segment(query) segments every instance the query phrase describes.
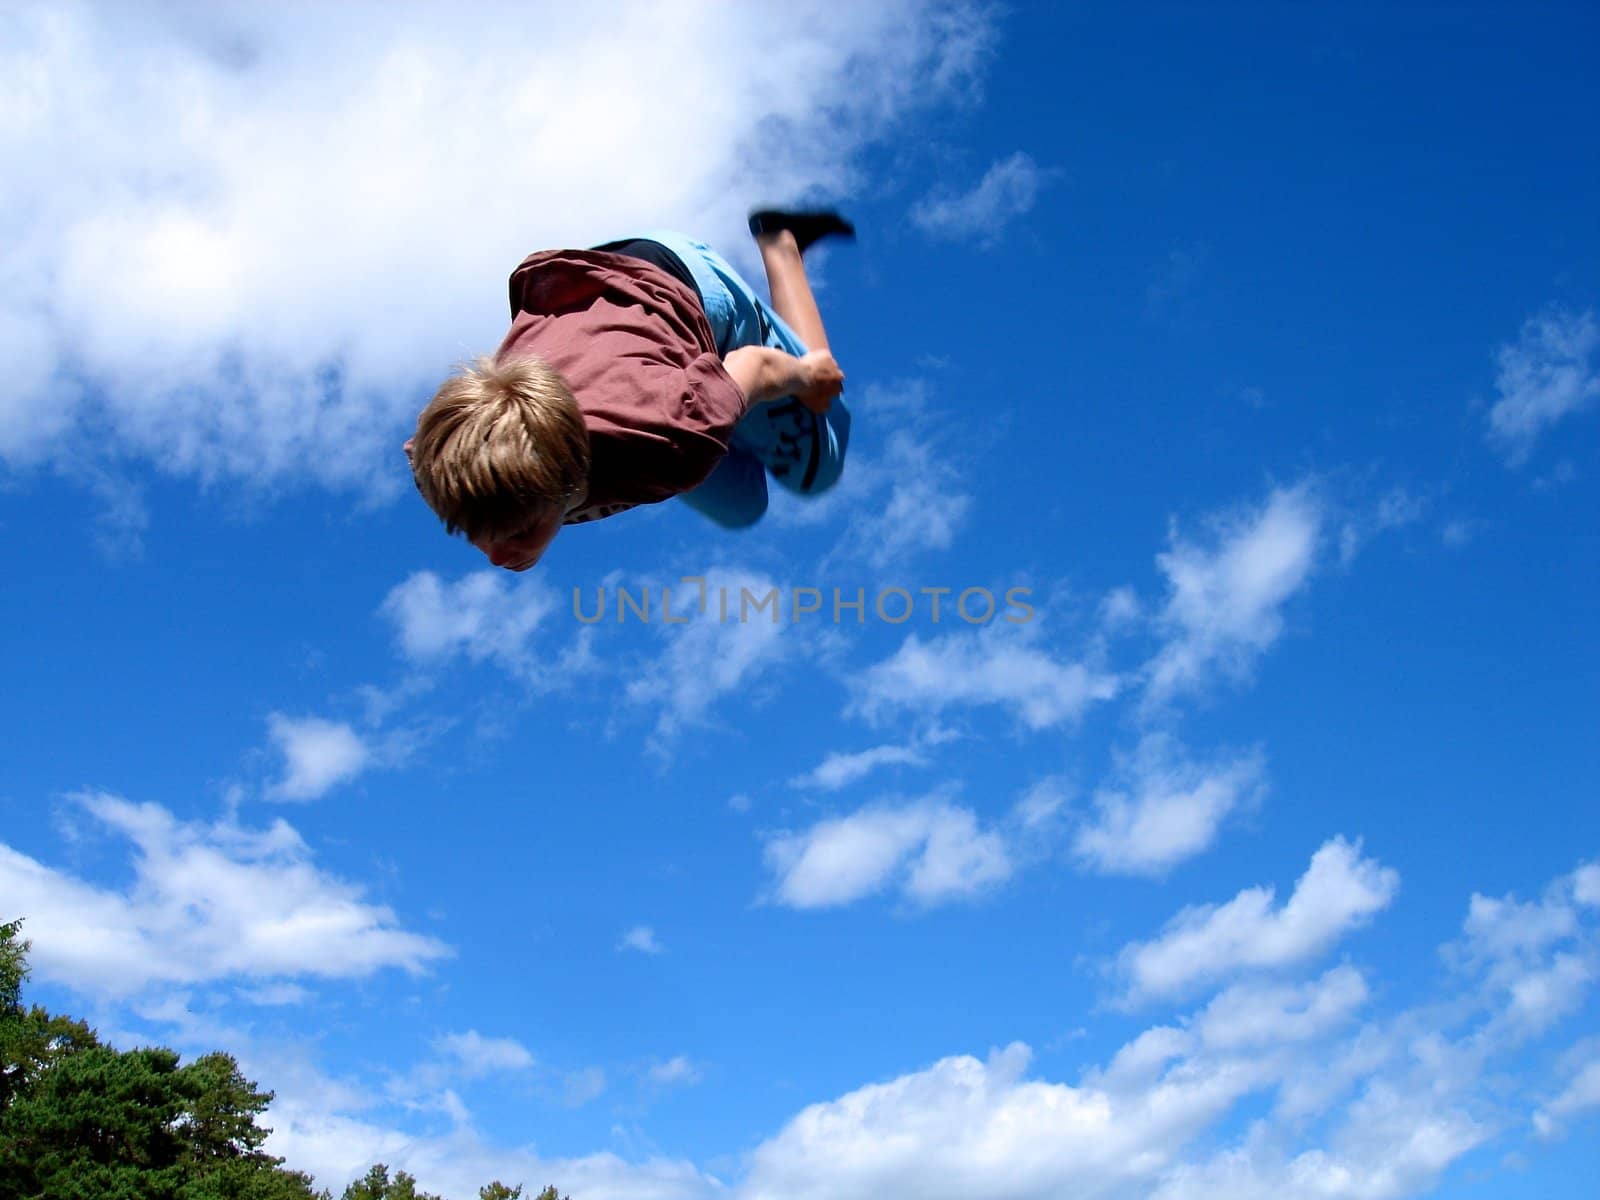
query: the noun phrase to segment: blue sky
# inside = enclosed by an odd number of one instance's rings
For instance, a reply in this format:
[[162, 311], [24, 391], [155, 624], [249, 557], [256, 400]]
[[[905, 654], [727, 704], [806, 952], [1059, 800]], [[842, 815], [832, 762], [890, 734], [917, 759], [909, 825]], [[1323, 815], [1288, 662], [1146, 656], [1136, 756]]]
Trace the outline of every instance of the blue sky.
[[[22, 170], [0, 194], [0, 531], [7, 547], [0, 918], [26, 917], [37, 1001], [87, 1017], [114, 1042], [228, 1050], [276, 1097], [272, 1149], [334, 1188], [380, 1159], [457, 1198], [494, 1176], [590, 1197], [1584, 1196], [1600, 1110], [1600, 785], [1599, 490], [1600, 180], [1592, 7], [965, 6], [904, 0], [876, 6], [508, 6], [371, 8], [12, 5], [0, 18], [0, 143]], [[742, 214], [769, 200], [837, 203], [862, 230], [812, 263], [856, 425], [845, 481], [816, 504], [783, 501], [751, 532], [718, 533], [672, 503], [565, 532], [530, 576], [495, 574], [414, 498], [397, 446], [439, 380], [503, 333], [504, 277], [525, 252], [671, 224], [709, 239], [759, 279]], [[716, 620], [718, 592], [780, 593], [779, 619]], [[652, 597], [652, 621], [615, 620], [617, 587]], [[577, 620], [573, 592], [609, 598], [607, 621]]]

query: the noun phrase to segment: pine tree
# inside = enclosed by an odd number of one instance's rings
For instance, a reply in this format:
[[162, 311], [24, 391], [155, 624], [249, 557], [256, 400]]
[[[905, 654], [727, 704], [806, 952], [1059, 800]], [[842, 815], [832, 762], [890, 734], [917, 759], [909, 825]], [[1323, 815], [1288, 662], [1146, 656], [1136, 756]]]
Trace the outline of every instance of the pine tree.
[[[182, 1066], [177, 1052], [160, 1047], [121, 1051], [102, 1044], [86, 1023], [21, 1004], [29, 944], [19, 937], [21, 922], [0, 923], [0, 1200], [332, 1200], [329, 1191], [315, 1192], [309, 1175], [289, 1169], [262, 1148], [270, 1130], [257, 1123], [274, 1097], [244, 1077], [232, 1056], [216, 1051]], [[344, 1189], [341, 1200], [443, 1200], [418, 1188], [413, 1176], [378, 1163]], [[523, 1200], [523, 1189], [496, 1181], [479, 1189], [480, 1200]], [[565, 1200], [554, 1187], [547, 1187], [533, 1200]]]
[[416, 1190], [416, 1179], [403, 1170], [397, 1171], [393, 1179], [389, 1178], [387, 1165], [379, 1163], [372, 1166], [365, 1177], [350, 1184], [343, 1193], [342, 1200], [442, 1200], [440, 1196]]
[[322, 1200], [305, 1174], [282, 1169], [282, 1161], [261, 1149], [268, 1132], [254, 1123], [273, 1098], [242, 1076], [231, 1056], [213, 1053], [183, 1067], [176, 1052], [161, 1047], [121, 1051], [103, 1045], [85, 1023], [21, 1006], [21, 987], [26, 978], [28, 943], [18, 937], [20, 921], [0, 925], [0, 1200], [42, 1196], [57, 1200]]

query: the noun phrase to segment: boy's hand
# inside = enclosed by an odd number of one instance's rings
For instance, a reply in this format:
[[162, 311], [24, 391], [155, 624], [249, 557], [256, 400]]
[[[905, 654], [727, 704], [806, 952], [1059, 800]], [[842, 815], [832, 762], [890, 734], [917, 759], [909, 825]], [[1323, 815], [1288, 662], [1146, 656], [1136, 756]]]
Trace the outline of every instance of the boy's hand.
[[833, 399], [842, 392], [845, 376], [831, 353], [826, 350], [813, 350], [799, 358], [799, 370], [801, 385], [795, 392], [796, 398], [808, 409], [819, 414], [827, 412]]

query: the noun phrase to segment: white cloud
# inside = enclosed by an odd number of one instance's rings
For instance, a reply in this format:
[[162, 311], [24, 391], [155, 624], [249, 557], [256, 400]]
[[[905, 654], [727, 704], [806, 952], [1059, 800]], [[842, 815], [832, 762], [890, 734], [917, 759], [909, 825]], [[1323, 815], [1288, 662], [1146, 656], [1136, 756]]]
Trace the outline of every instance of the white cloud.
[[706, 723], [715, 704], [726, 695], [739, 694], [741, 709], [736, 722], [745, 725], [756, 702], [752, 692], [765, 674], [799, 650], [801, 644], [779, 610], [785, 593], [769, 578], [748, 571], [726, 570], [707, 576], [702, 594], [697, 586], [689, 586], [681, 597], [674, 588], [673, 612], [688, 621], [680, 625], [656, 621], [652, 627], [666, 643], [656, 661], [638, 666], [623, 695], [631, 703], [657, 712], [652, 746], [660, 749], [686, 728]]
[[[1406, 1200], [1424, 1195], [1494, 1133], [1523, 1126], [1551, 1137], [1592, 1112], [1600, 1100], [1594, 1038], [1573, 1045], [1546, 1082], [1542, 1055], [1510, 1057], [1516, 1040], [1491, 1036], [1512, 999], [1495, 969], [1509, 956], [1536, 971], [1593, 943], [1598, 912], [1583, 899], [1594, 880], [1588, 866], [1556, 881], [1539, 902], [1576, 905], [1577, 927], [1553, 937], [1518, 908], [1466, 921], [1486, 938], [1476, 954], [1464, 926], [1463, 968], [1438, 982], [1441, 998], [1384, 1014], [1369, 1011], [1393, 992], [1344, 964], [1304, 980], [1252, 980], [1233, 985], [1174, 1022], [1144, 1029], [1074, 1085], [1030, 1074], [1030, 1051], [1019, 1043], [980, 1058], [958, 1053], [802, 1109], [744, 1157], [744, 1178], [723, 1182], [691, 1163], [646, 1151], [631, 1161], [610, 1153], [556, 1159], [485, 1142], [469, 1105], [470, 1089], [446, 1088], [470, 1062], [500, 1090], [499, 1069], [525, 1070], [525, 1051], [509, 1040], [455, 1034], [434, 1044], [439, 1056], [404, 1077], [433, 1076], [444, 1092], [406, 1111], [445, 1114], [451, 1125], [442, 1136], [389, 1127], [375, 1111], [370, 1088], [297, 1069], [292, 1054], [271, 1053], [272, 1074], [259, 1074], [270, 1052], [247, 1044], [241, 1066], [279, 1093], [262, 1123], [275, 1128], [267, 1147], [336, 1190], [375, 1160], [414, 1173], [425, 1189], [466, 1196], [487, 1179], [557, 1184], [563, 1193], [645, 1200], [834, 1200], [906, 1194], [941, 1200], [1050, 1200], [1068, 1194], [1115, 1200], [1261, 1200], [1305, 1196], [1336, 1200]], [[703, 1076], [703, 1065], [683, 1055], [644, 1064], [638, 1072], [647, 1088], [687, 1084]], [[591, 1068], [550, 1075], [558, 1099], [575, 1104], [606, 1086], [605, 1071]], [[173, 1003], [170, 1020], [194, 1020], [183, 1004]], [[1469, 1169], [1493, 1171], [1481, 1157]]]
[[254, 988], [240, 988], [237, 994], [248, 1003], [264, 1006], [281, 1006], [306, 1004], [312, 997], [312, 993], [307, 989], [295, 984], [280, 983]]
[[665, 948], [659, 941], [653, 927], [642, 925], [627, 930], [618, 943], [617, 950], [632, 950], [649, 955], [658, 955], [665, 952]]
[[313, 1080], [292, 1088], [278, 1087], [279, 1095], [260, 1123], [273, 1128], [265, 1149], [313, 1175], [318, 1186], [337, 1192], [376, 1162], [388, 1163], [392, 1171], [404, 1169], [416, 1177], [420, 1188], [450, 1197], [474, 1196], [486, 1180], [523, 1181], [527, 1195], [547, 1182], [558, 1182], [562, 1194], [624, 1200], [715, 1200], [728, 1194], [725, 1187], [687, 1161], [654, 1155], [643, 1161], [630, 1161], [610, 1152], [570, 1157], [543, 1156], [526, 1146], [507, 1148], [487, 1143], [469, 1120], [455, 1120], [448, 1134], [424, 1137], [387, 1124], [362, 1111], [360, 1096], [338, 1096], [351, 1089], [327, 1086], [327, 1081]]
[[975, 186], [962, 194], [939, 188], [915, 204], [911, 213], [913, 223], [929, 235], [948, 240], [973, 240], [982, 245], [993, 245], [1007, 224], [1030, 211], [1049, 176], [1027, 153], [1017, 152], [992, 164]]
[[1024, 834], [1042, 834], [1050, 832], [1058, 825], [1069, 804], [1070, 787], [1063, 778], [1050, 777], [1032, 784], [1013, 807], [1012, 818], [1017, 828]]
[[438, 664], [458, 655], [474, 662], [494, 662], [531, 683], [562, 677], [563, 672], [537, 672], [529, 644], [537, 630], [557, 611], [559, 603], [553, 590], [535, 578], [508, 578], [504, 572], [484, 570], [471, 573], [449, 584], [430, 571], [417, 572], [389, 591], [379, 611], [393, 626], [402, 654], [418, 664]]
[[[967, 1200], [1044, 1200], [1065, 1195], [1121, 1200], [1268, 1200], [1309, 1195], [1330, 1200], [1403, 1200], [1429, 1193], [1445, 1171], [1504, 1128], [1530, 1119], [1539, 1132], [1554, 1136], [1566, 1115], [1588, 1114], [1600, 1101], [1593, 1038], [1565, 1055], [1558, 1087], [1529, 1087], [1540, 1068], [1529, 1060], [1503, 1061], [1517, 1040], [1493, 1036], [1512, 1003], [1488, 960], [1474, 960], [1472, 973], [1439, 981], [1443, 1004], [1429, 1000], [1383, 1015], [1363, 1015], [1387, 989], [1371, 988], [1360, 970], [1340, 964], [1309, 980], [1251, 980], [1231, 986], [1186, 1017], [1142, 1031], [1075, 1086], [1027, 1077], [1028, 1049], [1015, 1044], [983, 1061], [963, 1054], [806, 1108], [753, 1152], [740, 1200], [846, 1199], [901, 1194]], [[1340, 842], [1329, 842], [1296, 891], [1300, 901], [1345, 888], [1331, 877], [1382, 874]], [[1537, 970], [1593, 939], [1593, 914], [1585, 909], [1580, 929], [1562, 938], [1512, 939], [1535, 955], [1524, 964]], [[1546, 899], [1572, 898], [1582, 872], [1557, 880]], [[1274, 915], [1281, 927], [1291, 925], [1293, 900]], [[1530, 1094], [1550, 1097], [1534, 1113], [1526, 1114]]]
[[691, 1085], [700, 1082], [703, 1076], [703, 1070], [686, 1055], [679, 1055], [667, 1061], [656, 1063], [649, 1068], [647, 1075], [651, 1082], [661, 1086]]
[[946, 1058], [925, 1069], [806, 1108], [752, 1154], [750, 1174], [739, 1193], [742, 1200], [862, 1200], [890, 1195], [1028, 1200], [1070, 1195], [1135, 1195], [1167, 1165], [1185, 1142], [1259, 1082], [1249, 1069], [1200, 1071], [1181, 1083], [1122, 1100], [1102, 1090], [1025, 1079], [1030, 1051], [1015, 1043], [982, 1061], [966, 1055]]
[[1147, 701], [1159, 704], [1181, 693], [1203, 689], [1216, 673], [1237, 678], [1246, 675], [1254, 660], [1276, 640], [1283, 629], [1282, 606], [1303, 586], [1313, 567], [1324, 512], [1306, 486], [1275, 490], [1260, 509], [1216, 521], [1217, 535], [1212, 546], [1199, 546], [1173, 535], [1171, 548], [1157, 558], [1168, 583], [1169, 596], [1157, 621], [1168, 639], [1148, 666]]
[[875, 720], [888, 710], [905, 709], [934, 713], [956, 706], [998, 705], [1010, 709], [1022, 724], [1035, 731], [1067, 724], [1081, 716], [1091, 705], [1115, 697], [1121, 685], [1117, 677], [1081, 663], [1060, 662], [1026, 636], [999, 622], [926, 640], [913, 633], [893, 656], [865, 670], [855, 682], [851, 709]]
[[[149, 513], [142, 488], [125, 474], [84, 457], [57, 464], [60, 473], [92, 494], [98, 503], [99, 509], [94, 519], [93, 539], [98, 550], [109, 562], [118, 563], [139, 560], [143, 554], [143, 536], [149, 527]], [[0, 446], [4, 445], [5, 431], [0, 428]], [[4, 347], [0, 345], [0, 355], [4, 355]]]
[[435, 1043], [436, 1048], [450, 1060], [455, 1071], [462, 1077], [475, 1078], [496, 1073], [524, 1071], [532, 1067], [535, 1061], [533, 1055], [517, 1041], [507, 1038], [486, 1038], [474, 1030], [443, 1035]]
[[1199, 1138], [1239, 1111], [1241, 1100], [1277, 1086], [1288, 1073], [1317, 1069], [1309, 1053], [1218, 1056], [1179, 1030], [1157, 1027], [1122, 1049], [1114, 1067], [1075, 1086], [1027, 1078], [1028, 1048], [1019, 1044], [991, 1054], [987, 1062], [963, 1055], [806, 1109], [755, 1151], [740, 1200], [845, 1200], [899, 1194], [969, 1200], [1043, 1200], [1066, 1195], [1122, 1200], [1156, 1196], [1169, 1200], [1268, 1200], [1309, 1195], [1334, 1200], [1394, 1200], [1426, 1192], [1443, 1170], [1485, 1139], [1489, 1132], [1452, 1103], [1456, 1096], [1430, 1094], [1425, 1079], [1377, 1077], [1328, 1129], [1278, 1121], [1274, 1116], [1247, 1121], [1242, 1139], [1214, 1153], [1195, 1146]]
[[1483, 526], [1483, 523], [1469, 518], [1458, 518], [1446, 522], [1440, 532], [1441, 541], [1448, 547], [1455, 549], [1465, 546], [1476, 536]]
[[1171, 1026], [1163, 1025], [1147, 1029], [1117, 1050], [1109, 1064], [1103, 1070], [1090, 1072], [1088, 1079], [1112, 1092], [1123, 1093], [1148, 1087], [1155, 1082], [1170, 1064], [1193, 1053], [1198, 1044], [1196, 1037], [1188, 1031]]
[[1338, 966], [1307, 984], [1246, 983], [1233, 986], [1216, 996], [1196, 1018], [1193, 1027], [1205, 1045], [1218, 1049], [1233, 1050], [1305, 1041], [1322, 1036], [1349, 1020], [1370, 996], [1363, 974], [1350, 966]]
[[1241, 970], [1284, 967], [1315, 956], [1388, 905], [1398, 890], [1398, 873], [1360, 855], [1358, 845], [1337, 837], [1319, 848], [1286, 903], [1275, 908], [1273, 887], [1250, 887], [1225, 904], [1189, 906], [1170, 921], [1156, 940], [1128, 945], [1119, 955], [1118, 966], [1128, 983], [1127, 998], [1132, 1001], [1173, 995]]
[[1368, 541], [1381, 533], [1411, 525], [1422, 519], [1429, 507], [1428, 499], [1410, 493], [1405, 488], [1397, 486], [1389, 490], [1373, 504], [1365, 506], [1348, 516], [1340, 528], [1338, 540], [1339, 563], [1343, 567], [1348, 567]]
[[[194, 7], [33, 3], [10, 8], [0, 74], [6, 81], [0, 155], [29, 165], [0, 196], [0, 227], [21, 232], [0, 257], [0, 363], [10, 384], [0, 398], [0, 456], [17, 463], [104, 445], [200, 480], [294, 478], [379, 494], [405, 490], [400, 432], [452, 362], [493, 346], [504, 326], [504, 277], [537, 244], [587, 244], [644, 226], [680, 225], [740, 252], [743, 205], [756, 198], [838, 193], [856, 182], [858, 155], [911, 111], [965, 94], [985, 58], [988, 16], [948, 5], [894, 0], [842, 9], [826, 3], [746, 6], [734, 22], [713, 2], [607, 8], [482, 4], [468, 23], [434, 4]], [[493, 161], [497, 186], [461, 186]]]
[[1146, 735], [1133, 755], [1120, 761], [1112, 783], [1094, 793], [1095, 816], [1078, 830], [1072, 846], [1076, 855], [1093, 869], [1108, 873], [1157, 874], [1209, 848], [1223, 822], [1238, 806], [1251, 800], [1262, 786], [1263, 765], [1259, 755], [1253, 754], [1211, 764], [1190, 762], [1182, 746], [1166, 735]]
[[275, 712], [269, 716], [269, 734], [286, 761], [284, 778], [271, 788], [271, 795], [286, 800], [309, 800], [319, 798], [334, 786], [357, 777], [371, 762], [371, 751], [363, 739], [348, 725], [312, 717], [295, 719]]
[[1290, 1157], [1275, 1146], [1248, 1140], [1203, 1162], [1186, 1163], [1171, 1172], [1152, 1196], [1156, 1200], [1278, 1200], [1282, 1197], [1316, 1197], [1320, 1200], [1394, 1200], [1428, 1193], [1446, 1168], [1489, 1138], [1491, 1131], [1475, 1122], [1467, 1112], [1437, 1104], [1424, 1088], [1409, 1088], [1403, 1092], [1378, 1084], [1359, 1102], [1330, 1139], [1330, 1147], [1315, 1147]]
[[1600, 394], [1600, 372], [1592, 361], [1600, 342], [1600, 328], [1592, 312], [1575, 313], [1556, 307], [1524, 323], [1518, 341], [1498, 349], [1496, 385], [1500, 398], [1488, 412], [1488, 439], [1513, 466], [1526, 462], [1537, 439], [1561, 420], [1585, 407]]
[[894, 885], [913, 902], [928, 905], [971, 895], [1008, 878], [1014, 868], [1002, 836], [980, 829], [972, 811], [940, 801], [928, 800], [901, 806], [871, 806], [844, 817], [823, 820], [802, 833], [783, 833], [767, 840], [764, 859], [774, 876], [774, 900], [795, 909], [846, 905]]
[[1105, 632], [1114, 632], [1128, 628], [1138, 620], [1142, 611], [1137, 595], [1131, 587], [1123, 586], [1108, 592], [1102, 600], [1099, 609], [1100, 624]]
[[853, 753], [831, 753], [814, 769], [790, 781], [794, 787], [826, 791], [836, 791], [855, 783], [881, 767], [897, 765], [923, 766], [927, 760], [925, 753], [915, 745], [884, 745]]
[[563, 1089], [563, 1101], [568, 1107], [579, 1108], [604, 1094], [608, 1084], [606, 1073], [601, 1067], [588, 1067], [569, 1072], [565, 1077]]
[[1600, 908], [1600, 864], [1584, 864], [1573, 873], [1571, 883], [1574, 900], [1581, 906]]
[[1535, 1129], [1542, 1137], [1552, 1137], [1561, 1133], [1566, 1120], [1600, 1107], [1600, 1039], [1587, 1039], [1566, 1056], [1576, 1064], [1567, 1066], [1568, 1079], [1565, 1086], [1533, 1115], [1532, 1120]]
[[1496, 898], [1473, 894], [1459, 941], [1448, 948], [1450, 959], [1465, 969], [1481, 972], [1486, 986], [1503, 999], [1504, 1009], [1492, 1036], [1515, 1037], [1543, 1031], [1577, 1009], [1600, 973], [1600, 948], [1586, 931], [1596, 867], [1588, 863], [1554, 881], [1537, 901], [1523, 902], [1512, 896]]
[[1511, 896], [1496, 898], [1473, 894], [1464, 927], [1469, 953], [1481, 960], [1522, 960], [1571, 935], [1577, 926], [1577, 913], [1559, 897], [1550, 897], [1540, 902], [1522, 902]]
[[1542, 1030], [1577, 1010], [1587, 995], [1597, 973], [1593, 954], [1558, 954], [1547, 967], [1526, 972], [1509, 985], [1508, 1019], [1535, 1031]]
[[101, 826], [133, 843], [132, 878], [124, 891], [99, 886], [0, 846], [0, 893], [26, 921], [38, 977], [90, 991], [123, 996], [158, 983], [186, 984], [227, 979], [360, 978], [392, 966], [416, 974], [450, 952], [440, 941], [403, 930], [391, 909], [363, 901], [360, 889], [318, 869], [300, 836], [282, 820], [262, 830], [181, 822], [159, 804], [135, 804], [103, 793], [78, 796], [78, 804]]
[[854, 495], [839, 498], [850, 518], [842, 538], [823, 566], [829, 567], [841, 561], [862, 561], [880, 570], [927, 551], [949, 549], [971, 510], [973, 499], [946, 453], [935, 442], [898, 430], [890, 433], [882, 458], [855, 462], [851, 469], [860, 475]]
[[860, 409], [879, 418], [902, 416], [915, 418], [899, 423], [916, 427], [917, 434], [890, 425], [881, 452], [872, 454], [859, 435], [852, 444], [850, 466], [837, 486], [819, 497], [795, 498], [776, 492], [770, 518], [787, 526], [837, 525], [840, 529], [838, 540], [819, 566], [824, 575], [844, 564], [865, 564], [879, 571], [928, 551], [949, 549], [966, 522], [975, 501], [958, 467], [960, 452], [951, 446], [965, 444], [946, 422], [930, 420], [924, 383], [916, 381], [867, 387], [859, 402]]

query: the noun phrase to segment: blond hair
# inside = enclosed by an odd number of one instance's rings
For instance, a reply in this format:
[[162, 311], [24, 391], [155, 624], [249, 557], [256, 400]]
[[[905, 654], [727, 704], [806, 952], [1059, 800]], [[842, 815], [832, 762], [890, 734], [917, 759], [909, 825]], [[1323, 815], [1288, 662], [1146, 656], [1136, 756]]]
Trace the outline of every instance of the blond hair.
[[564, 378], [541, 359], [528, 355], [500, 363], [484, 356], [445, 382], [419, 416], [412, 451], [412, 468], [419, 492], [452, 533], [462, 532], [473, 541], [513, 538], [550, 505], [565, 509], [585, 493], [590, 463], [589, 437], [576, 401]]

